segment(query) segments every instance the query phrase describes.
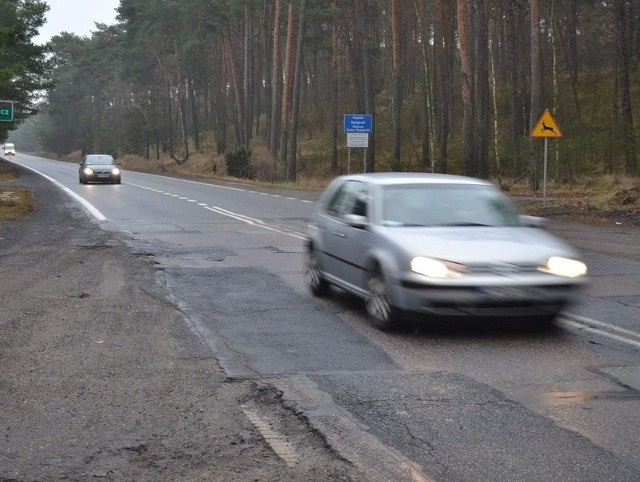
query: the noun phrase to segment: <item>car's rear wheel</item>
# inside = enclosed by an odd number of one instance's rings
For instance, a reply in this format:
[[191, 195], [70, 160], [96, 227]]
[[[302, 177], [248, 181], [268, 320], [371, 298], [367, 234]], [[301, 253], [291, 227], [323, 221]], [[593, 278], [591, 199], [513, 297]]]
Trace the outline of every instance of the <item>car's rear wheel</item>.
[[368, 294], [365, 300], [366, 310], [369, 316], [370, 323], [375, 327], [386, 332], [396, 325], [398, 315], [397, 310], [392, 304], [386, 282], [380, 268], [376, 267], [370, 273], [367, 279], [367, 284]]
[[305, 278], [306, 283], [313, 295], [321, 297], [327, 295], [329, 290], [330, 285], [322, 275], [322, 270], [319, 258], [317, 252], [311, 247], [309, 247], [306, 257]]

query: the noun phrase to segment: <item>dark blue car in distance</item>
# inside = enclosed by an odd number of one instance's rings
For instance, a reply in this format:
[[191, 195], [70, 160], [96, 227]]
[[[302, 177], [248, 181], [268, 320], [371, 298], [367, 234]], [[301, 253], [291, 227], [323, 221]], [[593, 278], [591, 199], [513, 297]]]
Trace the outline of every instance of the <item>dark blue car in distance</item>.
[[116, 161], [111, 155], [105, 154], [91, 154], [85, 156], [80, 163], [79, 172], [79, 181], [81, 184], [98, 182], [121, 184], [121, 172]]

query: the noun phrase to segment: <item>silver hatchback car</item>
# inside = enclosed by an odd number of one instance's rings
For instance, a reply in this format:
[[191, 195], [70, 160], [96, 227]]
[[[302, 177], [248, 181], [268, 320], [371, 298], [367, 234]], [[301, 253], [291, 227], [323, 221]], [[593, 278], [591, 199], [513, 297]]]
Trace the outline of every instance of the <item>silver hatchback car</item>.
[[482, 180], [459, 176], [416, 173], [376, 173], [338, 177], [331, 183], [317, 204], [310, 226], [304, 279], [315, 296], [327, 295], [331, 284], [363, 298], [371, 323], [379, 329], [389, 329], [403, 312], [441, 317], [453, 316], [493, 318], [499, 317], [528, 318], [550, 323], [572, 299], [576, 290], [587, 282], [587, 266], [574, 249], [542, 229], [543, 219], [519, 214], [512, 202], [495, 185]]

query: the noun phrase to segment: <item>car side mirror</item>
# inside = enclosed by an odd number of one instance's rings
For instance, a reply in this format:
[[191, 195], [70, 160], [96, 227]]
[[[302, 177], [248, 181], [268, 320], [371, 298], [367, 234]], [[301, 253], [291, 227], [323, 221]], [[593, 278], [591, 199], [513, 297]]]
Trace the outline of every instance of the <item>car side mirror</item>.
[[353, 214], [347, 214], [343, 216], [343, 221], [354, 228], [363, 229], [369, 224], [367, 217], [359, 215]]
[[525, 215], [519, 215], [519, 219], [520, 225], [527, 227], [540, 228], [545, 228], [548, 222], [545, 218], [535, 216]]

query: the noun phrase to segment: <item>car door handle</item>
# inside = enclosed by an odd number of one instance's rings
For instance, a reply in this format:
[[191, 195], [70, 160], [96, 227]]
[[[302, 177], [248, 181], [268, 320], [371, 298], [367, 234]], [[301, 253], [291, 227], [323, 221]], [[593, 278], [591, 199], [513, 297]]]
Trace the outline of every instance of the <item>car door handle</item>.
[[344, 238], [347, 236], [344, 233], [340, 232], [333, 232], [333, 235], [340, 238]]

